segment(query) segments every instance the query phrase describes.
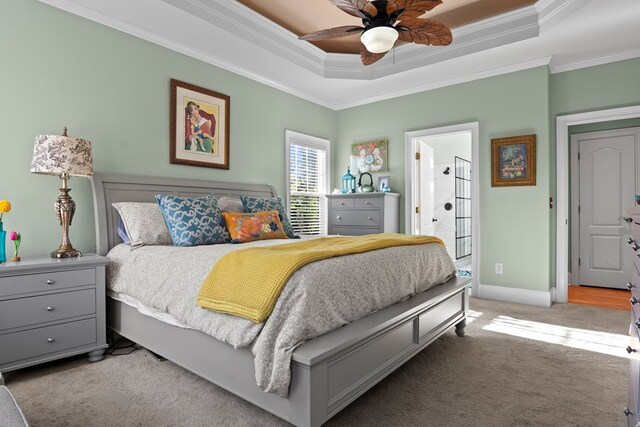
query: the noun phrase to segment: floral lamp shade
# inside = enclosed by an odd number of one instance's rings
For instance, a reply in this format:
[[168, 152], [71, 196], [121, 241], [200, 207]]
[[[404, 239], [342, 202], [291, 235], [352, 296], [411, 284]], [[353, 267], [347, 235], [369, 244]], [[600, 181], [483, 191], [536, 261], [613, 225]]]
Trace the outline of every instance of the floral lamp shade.
[[91, 142], [87, 140], [69, 137], [65, 135], [40, 135], [36, 137], [34, 145], [33, 158], [30, 172], [39, 174], [56, 175], [66, 174], [70, 176], [93, 176], [93, 165], [91, 147]]

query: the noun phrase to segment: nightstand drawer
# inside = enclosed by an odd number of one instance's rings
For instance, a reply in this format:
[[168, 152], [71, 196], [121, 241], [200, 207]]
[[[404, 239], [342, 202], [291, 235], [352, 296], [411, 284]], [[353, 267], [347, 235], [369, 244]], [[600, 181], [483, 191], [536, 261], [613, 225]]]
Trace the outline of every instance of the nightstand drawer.
[[85, 285], [91, 285], [96, 283], [95, 268], [87, 269], [63, 271], [33, 274], [18, 276], [11, 276], [0, 278], [0, 297], [4, 296], [20, 294], [32, 292], [47, 291]]
[[378, 208], [382, 207], [383, 203], [383, 199], [381, 198], [368, 197], [366, 198], [360, 198], [355, 200], [355, 207], [358, 208], [366, 208], [364, 209]]
[[96, 342], [96, 319], [89, 319], [46, 327], [2, 335], [0, 335], [0, 365], [19, 360], [43, 355], [77, 347], [93, 344]]
[[331, 208], [335, 209], [348, 208], [353, 208], [354, 206], [354, 199], [352, 198], [334, 198], [332, 199], [331, 200]]
[[334, 210], [330, 219], [330, 224], [336, 226], [353, 226], [374, 227], [378, 227], [380, 223], [380, 210], [374, 210], [344, 211]]
[[52, 294], [33, 297], [22, 298], [11, 300], [0, 301], [0, 330], [30, 325], [95, 313], [95, 289], [88, 289], [79, 291]]

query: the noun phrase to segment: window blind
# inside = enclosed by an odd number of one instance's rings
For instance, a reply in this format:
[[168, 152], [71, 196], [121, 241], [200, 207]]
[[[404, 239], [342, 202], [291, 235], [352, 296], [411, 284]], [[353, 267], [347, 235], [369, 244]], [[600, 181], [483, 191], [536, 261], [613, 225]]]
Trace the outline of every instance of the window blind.
[[297, 139], [288, 139], [288, 165], [289, 211], [291, 224], [297, 233], [305, 235], [319, 235], [327, 233], [327, 204], [325, 195], [327, 191], [328, 166], [327, 159], [328, 144], [320, 144]]

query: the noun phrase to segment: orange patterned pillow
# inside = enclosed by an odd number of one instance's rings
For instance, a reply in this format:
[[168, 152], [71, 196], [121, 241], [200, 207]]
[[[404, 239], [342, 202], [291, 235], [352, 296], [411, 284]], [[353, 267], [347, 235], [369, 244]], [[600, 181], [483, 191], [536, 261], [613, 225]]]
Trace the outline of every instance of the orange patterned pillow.
[[264, 211], [255, 213], [239, 213], [221, 212], [224, 218], [233, 243], [241, 243], [259, 240], [274, 239], [286, 239], [288, 238], [284, 231], [280, 220], [278, 211]]

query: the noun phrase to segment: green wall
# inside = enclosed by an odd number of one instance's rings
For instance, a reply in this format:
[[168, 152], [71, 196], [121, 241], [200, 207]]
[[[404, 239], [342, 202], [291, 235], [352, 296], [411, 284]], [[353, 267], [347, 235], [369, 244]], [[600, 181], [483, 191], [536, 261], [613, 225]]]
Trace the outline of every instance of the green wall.
[[[284, 195], [284, 129], [290, 129], [334, 140], [338, 113], [251, 80], [32, 0], [2, 2], [0, 17], [0, 76], [2, 99], [0, 106], [0, 127], [2, 134], [0, 145], [0, 199], [7, 199], [13, 203], [13, 210], [5, 216], [5, 229], [22, 231], [23, 237], [22, 256], [46, 255], [60, 244], [61, 231], [51, 208], [58, 193], [58, 178], [29, 174], [34, 138], [40, 134], [60, 134], [64, 126], [69, 127], [69, 135], [89, 139], [93, 144], [94, 166], [97, 171], [201, 179], [274, 184], [279, 194]], [[169, 164], [169, 82], [172, 77], [229, 95], [231, 99], [231, 134], [230, 167], [228, 171]], [[92, 199], [88, 178], [71, 178], [70, 185], [78, 209], [71, 230], [71, 239], [75, 247], [86, 252], [96, 251]]]
[[[405, 132], [460, 123], [480, 121], [480, 245], [481, 283], [545, 291], [549, 289], [549, 210], [548, 206], [549, 188], [549, 103], [548, 94], [549, 74], [546, 67], [532, 69], [407, 96], [344, 110], [339, 112], [336, 144], [334, 181], [339, 178], [349, 161], [350, 145], [355, 142], [384, 138], [389, 138], [389, 173], [392, 177], [392, 189], [404, 193], [404, 168]], [[490, 177], [490, 139], [532, 133], [537, 135], [537, 186], [492, 188]], [[504, 263], [504, 275], [494, 275], [494, 263]], [[404, 224], [404, 195], [401, 201], [401, 217]]]

